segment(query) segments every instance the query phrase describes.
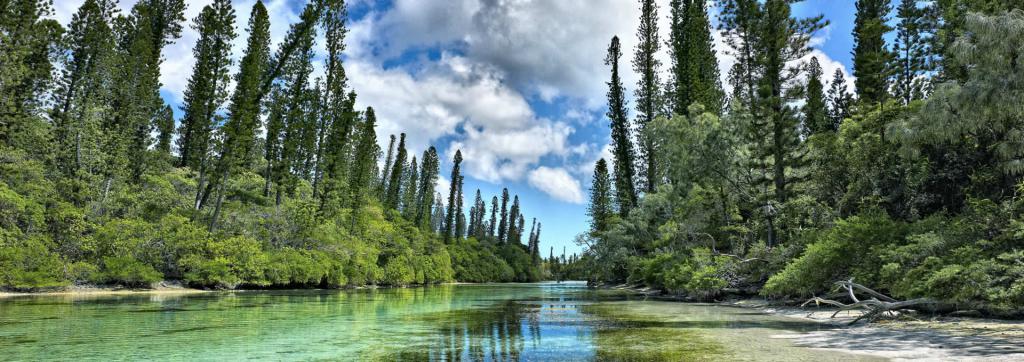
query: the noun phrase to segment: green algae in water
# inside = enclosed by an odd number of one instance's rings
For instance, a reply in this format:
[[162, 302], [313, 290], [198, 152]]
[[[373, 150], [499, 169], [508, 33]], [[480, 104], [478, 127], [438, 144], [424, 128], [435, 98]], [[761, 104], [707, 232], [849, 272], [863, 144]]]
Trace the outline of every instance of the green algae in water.
[[719, 360], [726, 356], [726, 347], [704, 336], [700, 332], [690, 329], [666, 327], [655, 317], [631, 313], [623, 309], [621, 305], [597, 305], [582, 306], [582, 312], [598, 316], [608, 322], [607, 326], [597, 327], [595, 335], [596, 357], [600, 360], [688, 361], [701, 360]]

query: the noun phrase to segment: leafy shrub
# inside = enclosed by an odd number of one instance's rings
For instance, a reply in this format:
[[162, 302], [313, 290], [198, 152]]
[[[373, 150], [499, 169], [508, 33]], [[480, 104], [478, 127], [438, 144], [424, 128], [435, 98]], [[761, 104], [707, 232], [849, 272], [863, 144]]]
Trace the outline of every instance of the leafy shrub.
[[67, 282], [61, 272], [63, 266], [58, 255], [50, 251], [47, 245], [48, 241], [44, 239], [35, 237], [22, 240], [16, 240], [8, 237], [4, 237], [3, 228], [0, 228], [0, 285], [16, 289], [27, 289], [53, 287], [67, 285]]
[[151, 284], [161, 280], [162, 275], [151, 266], [145, 264], [133, 258], [121, 256], [123, 257], [107, 257], [103, 258], [103, 266], [100, 279], [105, 283], [126, 285], [132, 287], [147, 287]]
[[790, 263], [780, 272], [770, 277], [761, 293], [769, 295], [794, 295], [805, 296], [829, 290], [832, 283], [838, 280], [845, 280], [852, 277], [863, 284], [872, 285], [879, 279], [877, 271], [881, 269], [883, 264], [876, 252], [880, 246], [898, 243], [906, 236], [906, 226], [891, 219], [882, 212], [870, 212], [838, 221], [834, 227], [820, 235], [818, 239], [809, 245], [802, 255]]

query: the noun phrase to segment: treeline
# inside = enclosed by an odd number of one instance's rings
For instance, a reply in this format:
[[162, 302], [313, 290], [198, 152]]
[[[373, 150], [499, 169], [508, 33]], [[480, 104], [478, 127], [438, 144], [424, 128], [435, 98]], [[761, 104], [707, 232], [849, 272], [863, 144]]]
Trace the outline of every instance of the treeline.
[[[16, 0], [0, 3], [0, 187], [0, 288], [26, 289], [88, 283], [144, 286], [162, 279], [178, 279], [199, 287], [328, 287], [425, 284], [452, 281], [530, 281], [540, 279], [538, 252], [540, 225], [534, 221], [526, 246], [522, 242], [526, 226], [517, 195], [509, 206], [508, 190], [502, 196], [499, 222], [497, 197], [492, 199], [490, 217], [478, 190], [467, 221], [463, 209], [461, 153], [456, 151], [447, 203], [434, 191], [442, 160], [432, 146], [418, 158], [405, 147], [405, 134], [392, 137], [381, 169], [374, 109], [356, 110], [356, 92], [348, 86], [343, 61], [347, 14], [344, 0], [315, 0], [307, 5], [275, 51], [271, 52], [268, 10], [257, 0], [248, 19], [246, 47], [232, 76], [232, 44], [237, 35], [235, 10], [229, 0], [214, 0], [190, 24], [200, 34], [193, 51], [196, 60], [184, 94], [180, 123], [160, 95], [161, 49], [177, 40], [184, 25], [184, 0], [140, 0], [128, 14], [120, 14], [112, 0], [85, 0], [66, 28], [52, 19], [51, 3], [43, 0]], [[312, 77], [314, 53], [321, 44], [325, 52], [323, 77]]]
[[[901, 1], [893, 8], [887, 0], [857, 0], [853, 56], [856, 94], [850, 93], [840, 69], [828, 81], [817, 59], [810, 57], [812, 35], [828, 23], [822, 17], [798, 18], [791, 14], [791, 0], [718, 0], [718, 25], [728, 47], [714, 50], [705, 1], [672, 0], [668, 41], [660, 42], [655, 1], [644, 0], [633, 67], [641, 79], [636, 86], [636, 117], [630, 122], [618, 65], [622, 51], [613, 37], [606, 61], [611, 67], [608, 96], [614, 159], [595, 166], [590, 204], [591, 230], [577, 239], [587, 249], [579, 262], [593, 283], [638, 283], [704, 300], [732, 292], [805, 298], [830, 292], [834, 281], [851, 279], [899, 298], [926, 298], [989, 311], [1019, 311], [1024, 304], [1024, 240], [1021, 196], [1024, 147], [1024, 12], [1016, 1]], [[737, 60], [726, 75], [732, 92], [722, 90], [715, 52], [727, 52]], [[656, 54], [664, 44], [672, 60], [665, 83]]]

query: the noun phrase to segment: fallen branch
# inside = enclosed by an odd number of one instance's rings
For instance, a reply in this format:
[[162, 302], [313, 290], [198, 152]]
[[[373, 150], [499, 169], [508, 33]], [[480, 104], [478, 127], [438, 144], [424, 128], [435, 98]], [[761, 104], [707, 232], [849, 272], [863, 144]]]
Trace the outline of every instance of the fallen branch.
[[[813, 302], [817, 305], [826, 304], [839, 308], [830, 318], [835, 318], [839, 312], [857, 309], [864, 309], [864, 313], [849, 323], [850, 326], [864, 319], [871, 321], [884, 314], [903, 310], [916, 309], [915, 307], [929, 305], [933, 306], [938, 303], [932, 299], [924, 298], [900, 301], [864, 286], [856, 283], [852, 280], [835, 282], [837, 289], [844, 289], [853, 303], [844, 303], [831, 299], [816, 297], [812, 298], [800, 305], [804, 307]], [[867, 295], [870, 299], [862, 300], [857, 296], [858, 292]]]

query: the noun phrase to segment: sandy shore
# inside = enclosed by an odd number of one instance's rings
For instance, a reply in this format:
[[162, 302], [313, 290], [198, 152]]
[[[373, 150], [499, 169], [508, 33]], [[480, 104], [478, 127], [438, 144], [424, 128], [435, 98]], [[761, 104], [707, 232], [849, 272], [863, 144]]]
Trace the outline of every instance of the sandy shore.
[[90, 286], [70, 286], [60, 290], [41, 292], [33, 292], [29, 293], [0, 291], [0, 298], [4, 298], [24, 296], [98, 296], [141, 295], [180, 295], [206, 293], [211, 291], [184, 287], [177, 283], [169, 282], [156, 283], [149, 289], [114, 288], [112, 287]]
[[918, 319], [907, 318], [850, 326], [845, 325], [860, 315], [857, 311], [839, 313], [835, 318], [831, 317], [835, 310], [830, 308], [805, 308], [773, 306], [758, 300], [743, 300], [724, 304], [759, 309], [763, 312], [822, 323], [826, 328], [813, 332], [778, 335], [774, 338], [790, 339], [795, 345], [810, 348], [830, 350], [900, 361], [1024, 361], [1024, 321], [1016, 321], [974, 318], [942, 317]]

